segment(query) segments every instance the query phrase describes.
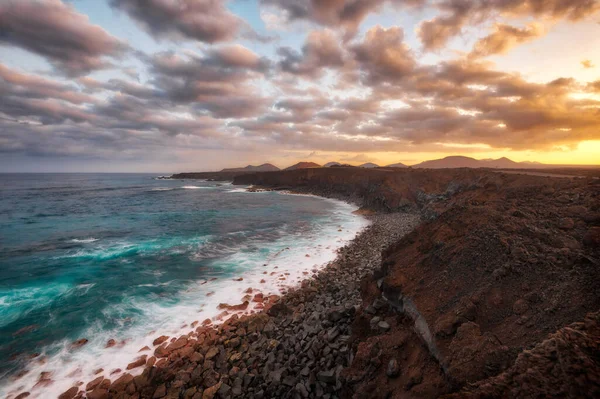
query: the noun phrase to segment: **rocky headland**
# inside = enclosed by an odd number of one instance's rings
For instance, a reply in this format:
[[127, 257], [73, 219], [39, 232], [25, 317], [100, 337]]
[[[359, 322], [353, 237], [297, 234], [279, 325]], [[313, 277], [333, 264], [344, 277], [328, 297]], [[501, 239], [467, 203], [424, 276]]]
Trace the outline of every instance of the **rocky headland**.
[[60, 398], [82, 398], [335, 398], [457, 397], [484, 398], [527, 397], [599, 397], [600, 391], [600, 181], [593, 178], [572, 179], [501, 173], [470, 169], [425, 170], [336, 168], [325, 168], [235, 175], [234, 183], [343, 199], [360, 205], [373, 223], [342, 250], [336, 260], [282, 297], [265, 298], [251, 292], [252, 300], [264, 303], [264, 311], [254, 315], [233, 316], [216, 327], [207, 322], [183, 337], [157, 337], [154, 347], [127, 366], [133, 372], [114, 379], [102, 369], [95, 380], [78, 383]]

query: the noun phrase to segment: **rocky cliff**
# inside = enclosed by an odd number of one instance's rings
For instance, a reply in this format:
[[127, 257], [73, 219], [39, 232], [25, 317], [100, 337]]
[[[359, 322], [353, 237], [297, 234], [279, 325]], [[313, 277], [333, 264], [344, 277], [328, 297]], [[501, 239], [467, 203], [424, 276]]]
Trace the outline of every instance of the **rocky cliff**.
[[[387, 397], [391, 395], [430, 396], [444, 393], [449, 383], [456, 392], [477, 382], [481, 394], [505, 398], [511, 391], [498, 386], [508, 378], [512, 381], [525, 380], [527, 350], [539, 346], [538, 352], [547, 353], [549, 335], [558, 331], [562, 343], [552, 355], [567, 362], [582, 362], [590, 367], [562, 364], [562, 370], [579, 370], [578, 380], [559, 372], [546, 377], [546, 383], [530, 384], [520, 392], [521, 397], [546, 395], [550, 386], [561, 386], [567, 397], [591, 396], [600, 393], [598, 342], [596, 334], [582, 341], [595, 343], [580, 358], [572, 355], [579, 335], [561, 330], [570, 324], [583, 321], [587, 313], [600, 310], [600, 181], [592, 179], [565, 179], [500, 173], [469, 169], [438, 170], [434, 171], [402, 170], [397, 171], [331, 168], [293, 171], [273, 174], [256, 174], [237, 177], [234, 183], [283, 188], [353, 200], [364, 207], [391, 212], [409, 209], [421, 211], [425, 221], [414, 231], [385, 250], [380, 270], [362, 287], [363, 309], [356, 318], [354, 332], [356, 357], [346, 372], [348, 397]], [[415, 333], [444, 374], [445, 383], [425, 367], [426, 363], [403, 344], [410, 333]], [[376, 328], [381, 319], [392, 328], [383, 332]], [[405, 369], [405, 373], [395, 373], [394, 368]], [[488, 390], [487, 379], [496, 388]], [[391, 347], [385, 343], [399, 341]]]

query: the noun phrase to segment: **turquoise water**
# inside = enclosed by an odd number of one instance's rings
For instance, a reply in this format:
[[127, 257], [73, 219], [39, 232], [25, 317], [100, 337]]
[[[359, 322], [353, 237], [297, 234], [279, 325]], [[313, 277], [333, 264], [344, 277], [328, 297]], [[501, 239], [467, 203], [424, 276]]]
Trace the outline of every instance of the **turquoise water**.
[[[85, 379], [93, 366], [109, 367], [129, 360], [127, 356], [136, 353], [150, 331], [178, 328], [194, 319], [214, 316], [213, 304], [206, 298], [207, 291], [215, 292], [215, 300], [239, 301], [244, 285], [231, 290], [233, 277], [242, 276], [257, 285], [257, 268], [277, 263], [298, 271], [313, 267], [315, 262], [331, 260], [335, 249], [354, 236], [365, 223], [350, 214], [352, 206], [313, 197], [264, 193], [252, 194], [230, 185], [200, 181], [156, 180], [151, 175], [107, 174], [6, 174], [0, 176], [0, 382], [0, 393], [34, 384], [40, 371], [53, 371], [56, 391], [69, 384], [62, 370], [70, 367], [78, 372], [77, 378]], [[111, 336], [135, 343], [129, 347], [124, 343], [120, 352], [105, 356], [104, 344]], [[68, 343], [81, 338], [89, 339], [90, 343], [75, 355], [68, 348]], [[282, 289], [269, 281], [265, 290]], [[16, 380], [15, 373], [29, 370], [26, 376]], [[313, 251], [308, 265], [304, 254]], [[32, 361], [30, 357], [35, 353], [42, 354]]]

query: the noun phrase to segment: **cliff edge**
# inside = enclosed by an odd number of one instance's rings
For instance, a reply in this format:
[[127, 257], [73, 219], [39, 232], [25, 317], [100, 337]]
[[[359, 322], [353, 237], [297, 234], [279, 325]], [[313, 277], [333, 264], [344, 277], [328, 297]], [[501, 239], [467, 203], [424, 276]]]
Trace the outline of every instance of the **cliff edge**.
[[[531, 355], [542, 352], [561, 360], [561, 370], [570, 370], [543, 376], [546, 382], [530, 383], [519, 392], [520, 396], [534, 397], [547, 394], [552, 386], [561, 386], [561, 394], [568, 397], [594, 396], [600, 393], [600, 362], [596, 312], [600, 309], [600, 181], [592, 179], [553, 178], [468, 169], [428, 170], [375, 170], [330, 168], [239, 176], [233, 182], [306, 192], [351, 200], [366, 208], [393, 212], [409, 209], [421, 211], [424, 222], [410, 234], [384, 250], [380, 269], [362, 285], [363, 307], [355, 319], [353, 331], [355, 359], [345, 372], [347, 397], [430, 397], [445, 394], [449, 390], [473, 397], [506, 397], [515, 381], [527, 381], [526, 373], [544, 372], [524, 365]], [[416, 334], [444, 377], [443, 383], [414, 349], [403, 344], [411, 334]], [[587, 327], [585, 339], [568, 325], [581, 322]], [[589, 345], [577, 353], [578, 340]], [[561, 345], [548, 344], [559, 337]]]

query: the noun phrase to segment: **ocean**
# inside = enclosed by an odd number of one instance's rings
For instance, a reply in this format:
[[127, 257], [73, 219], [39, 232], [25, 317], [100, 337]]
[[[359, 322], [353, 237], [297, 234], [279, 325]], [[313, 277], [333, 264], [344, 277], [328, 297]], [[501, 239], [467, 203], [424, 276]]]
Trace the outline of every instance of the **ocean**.
[[[220, 303], [241, 304], [249, 288], [265, 294], [281, 294], [335, 258], [337, 249], [349, 242], [369, 222], [353, 213], [356, 207], [342, 202], [310, 196], [265, 192], [251, 193], [232, 184], [194, 180], [158, 180], [148, 174], [0, 174], [0, 397], [29, 390], [33, 397], [55, 397], [80, 381], [90, 381], [101, 367], [106, 375], [117, 369], [123, 369], [139, 355], [138, 351], [161, 335], [175, 336], [192, 331], [191, 322], [216, 318], [222, 311], [217, 308]], [[89, 341], [76, 349], [71, 343], [82, 338]], [[116, 341], [116, 346], [106, 348], [109, 339]], [[113, 380], [123, 372], [116, 372], [109, 377]], [[254, 312], [252, 303], [246, 312]]]

